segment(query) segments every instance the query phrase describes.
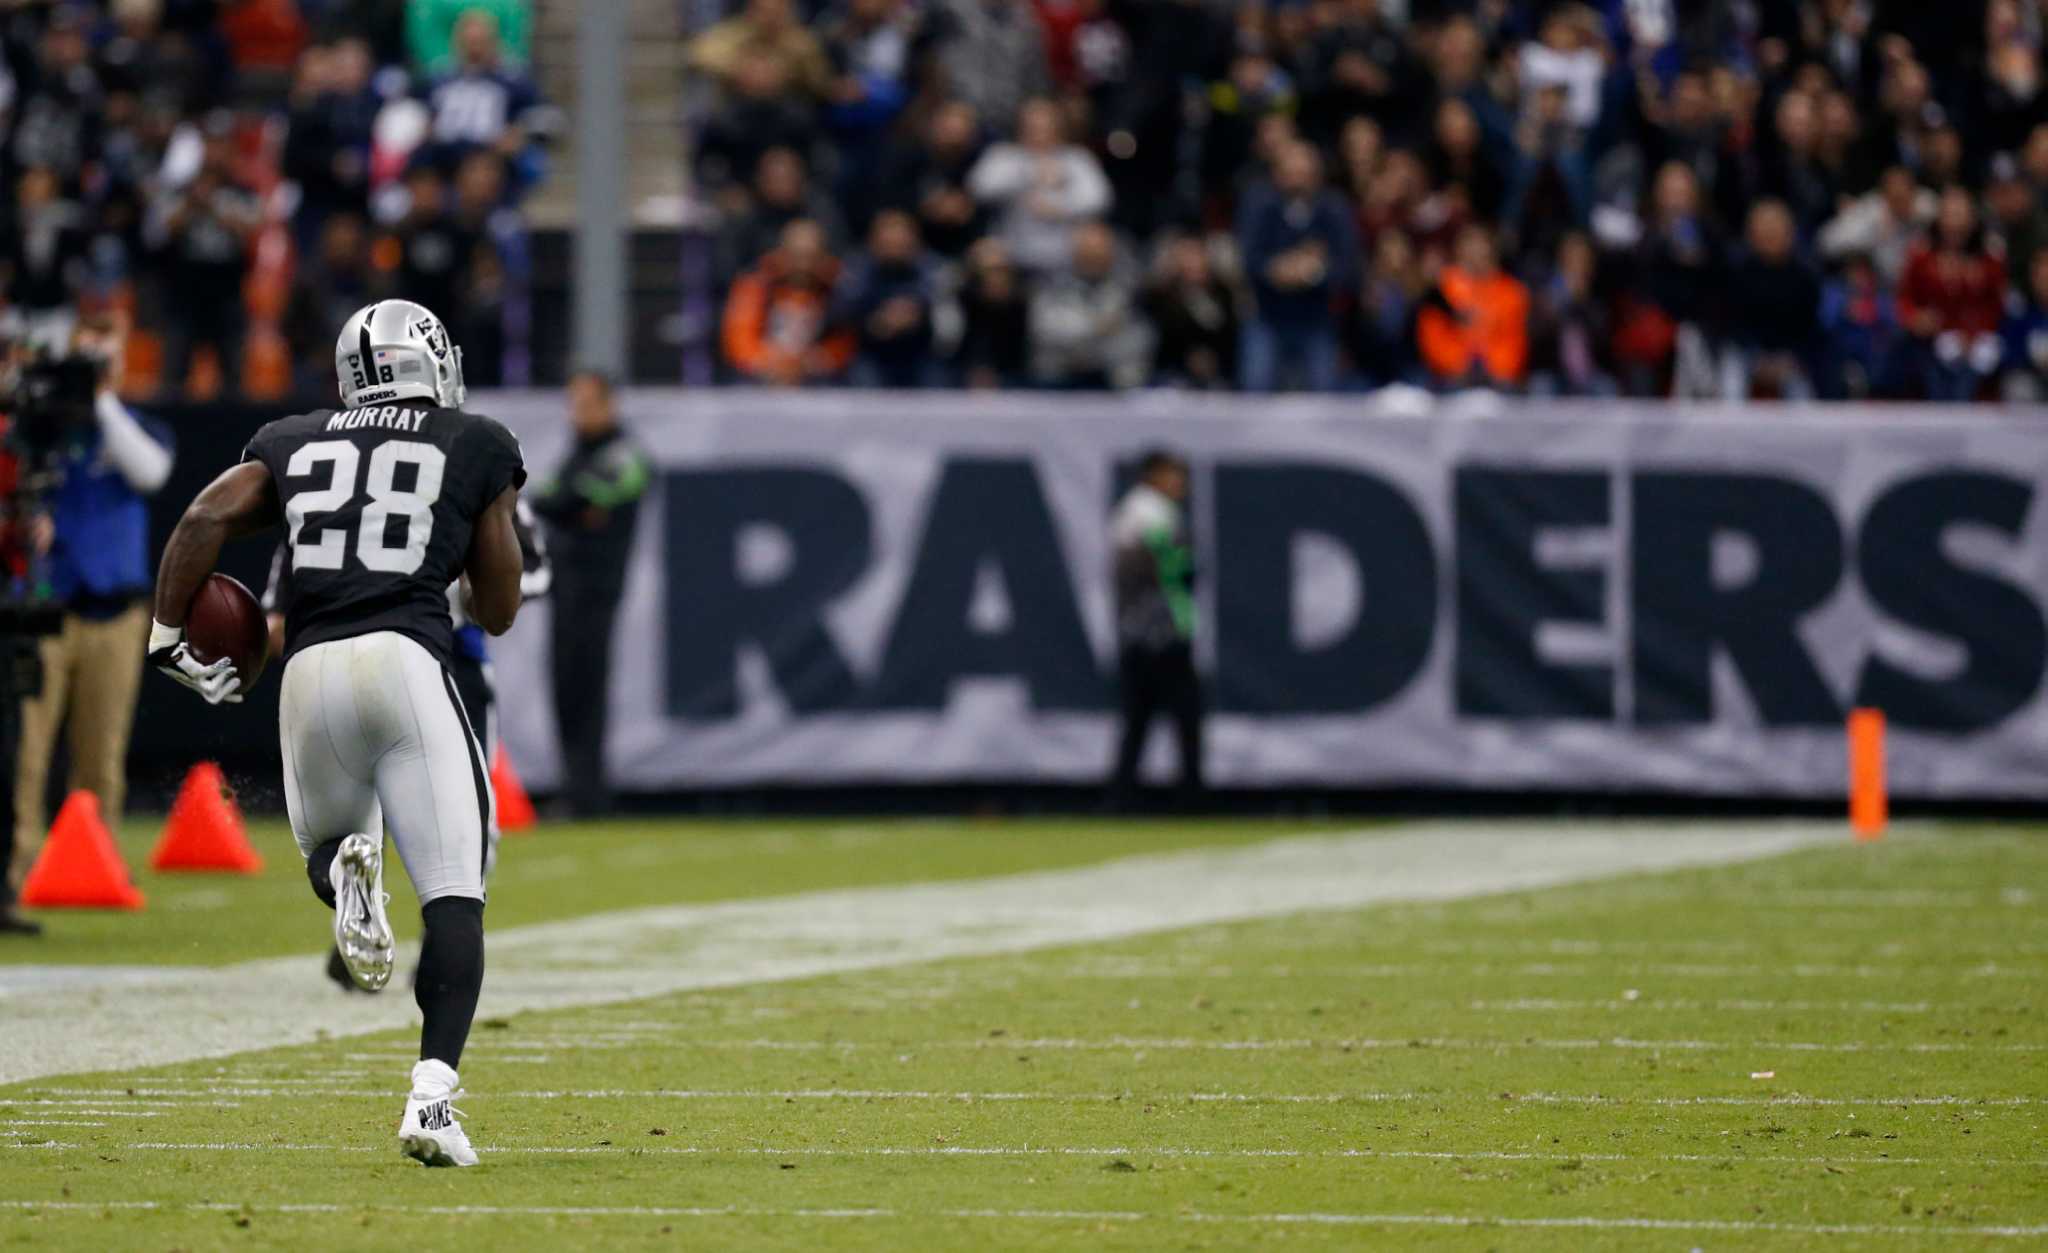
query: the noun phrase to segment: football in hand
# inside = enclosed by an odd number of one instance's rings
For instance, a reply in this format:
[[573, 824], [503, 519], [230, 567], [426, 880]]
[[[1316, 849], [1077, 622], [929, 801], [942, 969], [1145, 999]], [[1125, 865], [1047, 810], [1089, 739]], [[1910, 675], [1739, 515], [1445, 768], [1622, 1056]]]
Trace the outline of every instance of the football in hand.
[[256, 598], [245, 585], [228, 575], [213, 573], [204, 582], [189, 605], [185, 627], [188, 645], [196, 658], [207, 665], [223, 657], [230, 659], [241, 679], [240, 690], [246, 692], [253, 688], [268, 659], [268, 632], [266, 618]]

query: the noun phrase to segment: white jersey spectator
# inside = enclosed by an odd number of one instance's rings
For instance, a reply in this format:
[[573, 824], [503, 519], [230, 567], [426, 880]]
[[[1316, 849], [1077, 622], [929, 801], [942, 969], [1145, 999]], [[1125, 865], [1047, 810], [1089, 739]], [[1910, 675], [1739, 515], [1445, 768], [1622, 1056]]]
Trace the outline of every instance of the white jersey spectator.
[[972, 196], [995, 209], [999, 219], [997, 230], [1018, 265], [1029, 272], [1058, 270], [1067, 265], [1074, 226], [1107, 212], [1111, 202], [1111, 187], [1095, 157], [1084, 148], [1063, 142], [1057, 105], [1040, 98], [1026, 104], [1019, 116], [1017, 141], [994, 144], [970, 171], [967, 187]]

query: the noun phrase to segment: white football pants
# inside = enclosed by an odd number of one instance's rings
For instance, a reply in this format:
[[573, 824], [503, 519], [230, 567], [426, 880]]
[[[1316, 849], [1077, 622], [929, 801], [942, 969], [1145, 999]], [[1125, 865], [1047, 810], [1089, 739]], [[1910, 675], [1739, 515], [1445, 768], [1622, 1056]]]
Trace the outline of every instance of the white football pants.
[[357, 831], [377, 835], [387, 825], [421, 904], [449, 896], [483, 899], [488, 828], [494, 820], [492, 796], [482, 756], [448, 672], [420, 642], [393, 632], [375, 632], [303, 648], [288, 661], [282, 680], [280, 727], [288, 813], [301, 854], [309, 856], [319, 844]]

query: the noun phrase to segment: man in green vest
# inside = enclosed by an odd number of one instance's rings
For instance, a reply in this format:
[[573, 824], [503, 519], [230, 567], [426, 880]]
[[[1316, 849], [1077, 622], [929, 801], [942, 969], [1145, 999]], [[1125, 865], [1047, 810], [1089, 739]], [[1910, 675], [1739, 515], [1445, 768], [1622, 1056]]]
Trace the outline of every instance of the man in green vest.
[[1192, 649], [1196, 615], [1193, 596], [1194, 566], [1191, 539], [1185, 511], [1190, 472], [1178, 455], [1157, 448], [1143, 456], [1138, 483], [1118, 502], [1110, 522], [1119, 653], [1122, 728], [1112, 781], [1112, 802], [1127, 807], [1135, 798], [1139, 766], [1153, 714], [1163, 710], [1173, 719], [1179, 748], [1180, 786], [1185, 801], [1202, 787], [1202, 700]]

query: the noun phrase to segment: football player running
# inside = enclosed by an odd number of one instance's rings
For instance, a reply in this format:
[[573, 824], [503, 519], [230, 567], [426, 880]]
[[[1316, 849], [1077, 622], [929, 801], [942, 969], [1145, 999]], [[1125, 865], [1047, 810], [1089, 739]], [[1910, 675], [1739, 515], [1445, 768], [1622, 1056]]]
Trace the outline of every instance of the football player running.
[[[447, 666], [473, 731], [480, 737], [485, 763], [495, 762], [499, 744], [495, 680], [482, 628], [468, 619], [461, 581], [449, 585], [447, 599], [454, 634]], [[552, 584], [552, 566], [536, 519], [523, 496], [517, 501], [514, 521], [522, 552], [521, 604], [546, 596]], [[266, 615], [271, 655], [282, 655], [285, 645], [285, 607], [292, 595], [286, 574], [291, 546], [281, 542], [274, 552], [268, 579], [259, 602]], [[331, 948], [325, 967], [326, 976], [345, 991], [367, 993], [377, 991], [357, 984], [338, 946]], [[495, 811], [487, 835], [485, 878], [487, 883], [497, 862], [501, 833]]]
[[334, 911], [334, 940], [355, 982], [375, 990], [391, 977], [394, 944], [382, 889], [383, 831], [387, 826], [421, 902], [424, 934], [414, 992], [425, 1022], [399, 1130], [400, 1151], [432, 1167], [478, 1162], [452, 1102], [484, 972], [484, 871], [492, 803], [484, 760], [448, 671], [453, 634], [446, 589], [462, 578], [469, 618], [494, 636], [510, 628], [520, 603], [521, 552], [514, 521], [518, 489], [526, 477], [516, 438], [492, 419], [465, 413], [460, 355], [436, 315], [411, 301], [382, 301], [354, 313], [337, 339], [336, 359], [342, 405], [266, 424], [249, 443], [243, 462], [222, 474], [193, 501], [168, 540], [158, 578], [149, 653], [152, 663], [211, 702], [238, 699], [241, 679], [227, 660], [201, 663], [183, 638], [188, 605], [216, 563], [223, 541], [284, 524], [289, 584], [279, 725], [287, 807], [315, 894]]

